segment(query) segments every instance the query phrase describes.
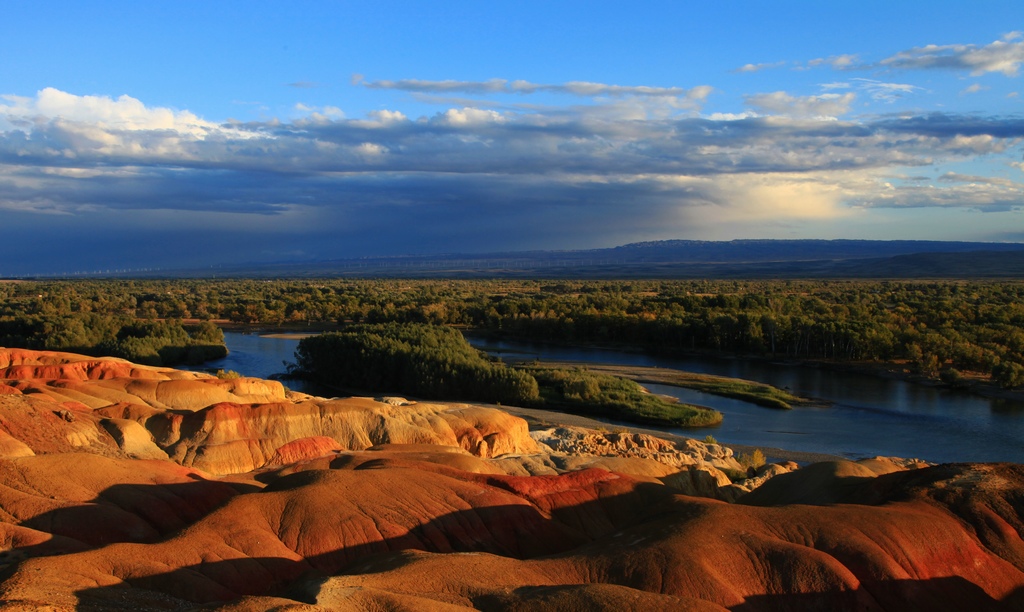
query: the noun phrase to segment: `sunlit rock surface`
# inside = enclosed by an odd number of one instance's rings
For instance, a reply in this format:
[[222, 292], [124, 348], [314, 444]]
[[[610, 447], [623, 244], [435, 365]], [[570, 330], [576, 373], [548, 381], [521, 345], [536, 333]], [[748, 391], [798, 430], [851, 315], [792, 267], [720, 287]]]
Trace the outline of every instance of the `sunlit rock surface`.
[[1015, 464], [922, 466], [887, 458], [806, 466], [766, 466], [736, 485], [724, 473], [739, 467], [728, 448], [696, 442], [676, 444], [646, 435], [561, 428], [529, 432], [525, 422], [498, 410], [458, 404], [422, 403], [392, 398], [323, 399], [287, 392], [278, 383], [251, 379], [223, 381], [206, 375], [65, 354], [0, 349], [0, 609], [139, 609], [448, 610], [472, 608], [496, 610], [778, 610], [1024, 609], [1024, 467]]

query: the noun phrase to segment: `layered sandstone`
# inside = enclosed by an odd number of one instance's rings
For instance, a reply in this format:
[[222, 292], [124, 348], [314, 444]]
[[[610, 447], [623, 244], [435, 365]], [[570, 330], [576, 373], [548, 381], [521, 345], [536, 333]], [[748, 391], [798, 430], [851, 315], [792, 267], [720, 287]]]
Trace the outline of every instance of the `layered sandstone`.
[[275, 383], [249, 379], [222, 381], [210, 376], [72, 355], [0, 350], [0, 501], [0, 610], [54, 609], [395, 610], [531, 610], [1022, 609], [1024, 600], [1024, 467], [1016, 464], [923, 466], [884, 458], [807, 466], [767, 466], [739, 486], [720, 479], [737, 465], [727, 448], [695, 442], [675, 444], [650, 436], [561, 428], [529, 432], [525, 422], [498, 410], [466, 405], [410, 402], [395, 398], [323, 399], [287, 392]]
[[500, 411], [476, 406], [406, 402], [392, 399], [352, 398], [329, 400], [287, 392], [279, 382], [248, 378], [221, 380], [206, 374], [135, 365], [123, 360], [21, 350], [0, 350], [0, 376], [6, 392], [0, 396], [0, 456], [15, 457], [38, 453], [83, 451], [140, 458], [168, 458], [182, 465], [219, 475], [242, 473], [265, 467], [293, 462], [337, 450], [359, 450], [383, 443], [425, 444], [458, 447], [480, 457], [538, 452], [524, 421]]

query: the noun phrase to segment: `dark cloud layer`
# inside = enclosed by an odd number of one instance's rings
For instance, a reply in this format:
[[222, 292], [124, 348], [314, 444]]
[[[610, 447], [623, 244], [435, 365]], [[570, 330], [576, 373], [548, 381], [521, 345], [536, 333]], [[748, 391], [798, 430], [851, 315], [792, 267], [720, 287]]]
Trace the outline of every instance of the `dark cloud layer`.
[[[450, 108], [427, 117], [410, 118], [397, 111], [378, 111], [364, 118], [330, 118], [316, 113], [291, 121], [213, 123], [181, 111], [150, 108], [131, 98], [84, 97], [46, 89], [34, 98], [5, 97], [0, 104], [0, 209], [9, 235], [0, 254], [24, 273], [33, 265], [26, 252], [49, 253], [51, 267], [64, 265], [73, 251], [99, 250], [74, 261], [88, 267], [121, 257], [141, 267], [258, 260], [274, 257], [333, 257], [372, 254], [605, 246], [640, 239], [698, 236], [726, 223], [756, 229], [840, 218], [851, 210], [920, 208], [1007, 211], [1019, 207], [1024, 191], [1019, 181], [973, 182], [954, 177], [932, 182], [891, 177], [905, 167], [926, 178], [929, 167], [1007, 153], [1024, 135], [1024, 119], [1013, 117], [920, 114], [842, 119], [854, 94], [797, 97], [779, 92], [750, 99], [764, 115], [722, 118], [664, 106], [662, 98], [690, 94], [615, 90], [602, 85], [579, 95], [627, 96], [607, 103], [568, 108], [521, 108], [499, 111], [473, 107]], [[394, 82], [394, 88], [470, 93], [495, 87], [507, 92], [519, 82]]]

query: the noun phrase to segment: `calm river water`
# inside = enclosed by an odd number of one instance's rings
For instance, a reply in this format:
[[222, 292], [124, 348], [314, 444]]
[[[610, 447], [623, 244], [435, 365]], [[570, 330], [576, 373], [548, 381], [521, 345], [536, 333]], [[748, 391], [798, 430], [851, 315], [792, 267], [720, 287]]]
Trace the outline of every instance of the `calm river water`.
[[[1024, 402], [985, 398], [894, 380], [881, 379], [861, 374], [757, 361], [702, 358], [670, 359], [619, 351], [488, 340], [477, 337], [467, 337], [474, 346], [507, 360], [527, 358], [551, 360], [664, 367], [748, 379], [788, 389], [795, 393], [832, 402], [828, 408], [797, 408], [787, 411], [764, 408], [744, 402], [665, 385], [645, 385], [653, 392], [675, 396], [686, 402], [709, 406], [722, 412], [726, 418], [720, 427], [672, 431], [699, 439], [710, 433], [721, 442], [781, 448], [797, 451], [824, 453], [854, 458], [878, 455], [916, 457], [935, 462], [964, 461], [1007, 461], [1024, 463]], [[224, 334], [230, 354], [224, 359], [204, 364], [204, 368], [221, 368], [263, 378], [285, 371], [284, 362], [293, 362], [297, 340], [230, 332]], [[301, 381], [284, 381], [291, 388], [302, 391]]]

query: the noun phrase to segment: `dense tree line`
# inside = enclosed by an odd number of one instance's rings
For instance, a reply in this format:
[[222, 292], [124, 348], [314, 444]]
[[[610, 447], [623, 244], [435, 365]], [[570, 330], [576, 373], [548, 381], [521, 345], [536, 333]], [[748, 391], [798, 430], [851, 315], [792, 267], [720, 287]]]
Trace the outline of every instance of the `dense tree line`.
[[356, 390], [400, 392], [428, 399], [466, 400], [518, 404], [526, 404], [539, 399], [537, 381], [530, 375], [485, 359], [480, 352], [472, 348], [458, 331], [450, 328], [420, 324], [389, 324], [354, 325], [344, 331], [317, 335], [301, 340], [296, 353], [298, 372], [304, 377], [322, 384]]
[[466, 400], [540, 407], [622, 419], [642, 423], [673, 426], [704, 426], [721, 422], [723, 416], [716, 411], [672, 402], [646, 392], [636, 382], [612, 376], [594, 374], [581, 369], [515, 368], [488, 359], [468, 343], [459, 331], [448, 327], [418, 323], [355, 324], [342, 331], [311, 336], [300, 341], [296, 354], [297, 364], [294, 374], [332, 387], [358, 391], [399, 393], [427, 399]]
[[133, 313], [101, 308], [72, 308], [69, 294], [54, 296], [52, 303], [39, 293], [24, 307], [9, 296], [0, 306], [0, 346], [76, 352], [93, 355], [121, 357], [140, 364], [158, 365], [198, 364], [227, 355], [222, 329], [208, 321], [185, 326], [179, 320], [139, 320]]
[[329, 326], [352, 323], [412, 322], [475, 327], [509, 337], [570, 343], [619, 343], [655, 351], [687, 351], [855, 362], [863, 361], [904, 362], [920, 374], [956, 382], [964, 372], [991, 377], [1006, 388], [1024, 385], [1024, 282], [775, 281], [559, 281], [481, 280], [472, 281], [356, 280], [177, 280], [173, 281], [101, 281], [0, 283], [0, 317], [16, 327], [23, 318], [97, 314], [118, 315], [149, 321], [169, 319], [226, 320], [240, 324]]

